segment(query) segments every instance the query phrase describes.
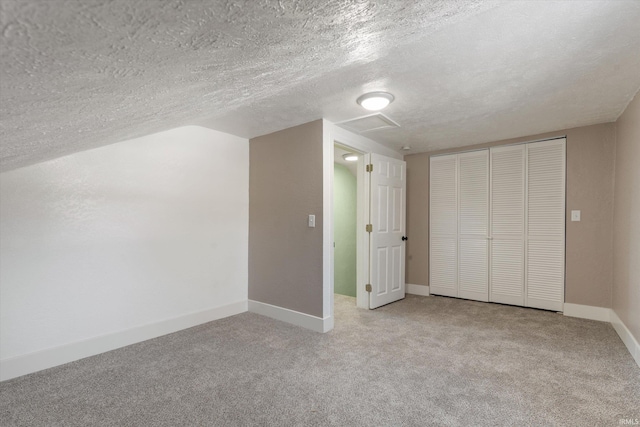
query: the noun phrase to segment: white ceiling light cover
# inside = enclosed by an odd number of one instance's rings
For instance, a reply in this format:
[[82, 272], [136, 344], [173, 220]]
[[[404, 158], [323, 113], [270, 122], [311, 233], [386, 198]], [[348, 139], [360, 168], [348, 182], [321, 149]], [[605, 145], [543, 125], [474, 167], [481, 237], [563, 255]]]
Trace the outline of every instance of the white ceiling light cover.
[[371, 92], [361, 96], [357, 99], [357, 103], [366, 109], [372, 111], [376, 111], [381, 110], [385, 108], [395, 99], [393, 95], [387, 92]]

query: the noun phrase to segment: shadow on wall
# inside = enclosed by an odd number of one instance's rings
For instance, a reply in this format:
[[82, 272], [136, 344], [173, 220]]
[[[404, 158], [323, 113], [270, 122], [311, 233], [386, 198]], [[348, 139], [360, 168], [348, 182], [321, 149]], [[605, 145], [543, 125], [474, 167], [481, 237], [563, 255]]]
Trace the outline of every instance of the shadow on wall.
[[334, 293], [356, 297], [356, 227], [357, 183], [356, 177], [344, 166], [335, 163], [334, 168], [334, 240], [335, 244], [334, 257]]

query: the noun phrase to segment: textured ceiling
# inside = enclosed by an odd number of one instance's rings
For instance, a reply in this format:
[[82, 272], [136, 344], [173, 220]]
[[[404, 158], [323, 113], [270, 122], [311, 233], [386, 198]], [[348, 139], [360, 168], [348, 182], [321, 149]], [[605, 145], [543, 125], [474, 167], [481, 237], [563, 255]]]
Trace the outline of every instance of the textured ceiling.
[[366, 135], [395, 149], [410, 144], [414, 153], [615, 120], [640, 86], [640, 1], [573, 1], [491, 2], [470, 0], [454, 1], [375, 1], [251, 0], [219, 1], [175, 0], [0, 0], [0, 90], [1, 170], [7, 170], [75, 152], [185, 125], [201, 125], [245, 137], [253, 137], [323, 117], [338, 122], [367, 114], [354, 101], [364, 91], [386, 89], [395, 94], [397, 100], [384, 112], [403, 127], [371, 132]]

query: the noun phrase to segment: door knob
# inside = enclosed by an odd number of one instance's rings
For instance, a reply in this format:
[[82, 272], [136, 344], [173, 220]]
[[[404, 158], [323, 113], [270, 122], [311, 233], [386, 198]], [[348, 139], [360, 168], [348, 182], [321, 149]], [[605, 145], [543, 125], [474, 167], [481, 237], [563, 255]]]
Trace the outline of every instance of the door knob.
[[402, 236], [402, 241], [404, 241], [408, 240], [408, 237], [406, 236]]

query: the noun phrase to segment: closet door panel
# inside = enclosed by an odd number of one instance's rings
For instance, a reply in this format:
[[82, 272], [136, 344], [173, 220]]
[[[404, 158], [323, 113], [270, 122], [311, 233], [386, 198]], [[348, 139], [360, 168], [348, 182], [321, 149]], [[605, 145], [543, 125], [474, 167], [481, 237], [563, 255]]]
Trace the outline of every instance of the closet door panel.
[[438, 235], [448, 235], [455, 236], [457, 233], [457, 157], [453, 155], [431, 158], [430, 169], [430, 228], [432, 233]]
[[452, 296], [456, 297], [458, 288], [458, 268], [457, 264], [458, 252], [457, 232], [458, 228], [457, 215], [458, 204], [457, 181], [457, 155], [436, 156], [430, 159], [430, 275], [429, 279], [430, 293], [438, 295]]
[[557, 240], [564, 237], [565, 223], [565, 165], [563, 140], [558, 141], [547, 141], [529, 144], [527, 148], [528, 152], [528, 234], [530, 239], [538, 239]]
[[461, 236], [478, 237], [486, 240], [488, 228], [488, 171], [489, 167], [488, 150], [459, 154], [459, 232]]
[[458, 238], [458, 275], [458, 297], [483, 301], [488, 301], [488, 251], [487, 238], [488, 234], [489, 162], [489, 154], [487, 150], [458, 154], [459, 182], [458, 186], [459, 196], [459, 202], [458, 219], [459, 223]]
[[471, 299], [481, 301], [488, 301], [488, 251], [486, 238], [481, 239], [460, 239], [459, 244], [459, 273], [458, 296], [462, 298]]
[[532, 307], [550, 310], [559, 311], [563, 311], [564, 291], [564, 246], [563, 242], [557, 241], [538, 241], [534, 240], [528, 242], [528, 252], [527, 299], [527, 306]]
[[490, 268], [491, 272], [491, 290], [490, 301], [499, 303], [524, 306], [524, 248], [521, 240], [513, 240], [504, 239], [492, 241], [492, 252]]
[[564, 302], [565, 224], [565, 139], [527, 144], [528, 164], [527, 241], [526, 306], [552, 310], [562, 311]]
[[513, 146], [491, 148], [491, 211], [491, 236], [510, 236], [524, 239], [524, 210], [525, 188], [525, 146]]
[[525, 243], [525, 146], [516, 146], [496, 147], [490, 149], [491, 167], [490, 240], [491, 244], [490, 259], [490, 301], [507, 304], [524, 305]]
[[457, 276], [457, 260], [458, 256], [456, 239], [446, 238], [432, 237], [430, 248], [430, 294], [458, 297]]

